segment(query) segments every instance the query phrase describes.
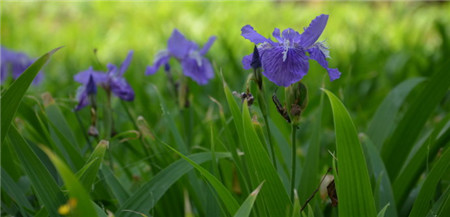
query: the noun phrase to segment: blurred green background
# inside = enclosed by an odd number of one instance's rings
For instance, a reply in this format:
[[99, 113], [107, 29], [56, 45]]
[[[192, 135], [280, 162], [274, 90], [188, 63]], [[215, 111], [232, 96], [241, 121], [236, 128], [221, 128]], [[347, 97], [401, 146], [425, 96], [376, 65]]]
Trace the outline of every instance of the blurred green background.
[[[375, 110], [370, 108], [377, 105], [393, 86], [409, 77], [422, 75], [427, 77], [430, 67], [448, 51], [448, 45], [450, 21], [450, 4], [444, 3], [404, 2], [400, 3], [380, 2], [313, 2], [122, 2], [29, 2], [25, 3], [13, 2], [2, 2], [1, 15], [1, 44], [7, 48], [28, 53], [31, 57], [37, 57], [58, 46], [65, 46], [51, 61], [45, 68], [45, 78], [43, 84], [33, 88], [38, 92], [48, 91], [56, 97], [73, 99], [79, 85], [72, 80], [73, 75], [95, 64], [94, 48], [98, 50], [98, 58], [103, 65], [109, 62], [118, 64], [124, 59], [128, 51], [132, 49], [135, 53], [131, 66], [125, 75], [135, 90], [139, 100], [151, 101], [142, 90], [150, 84], [155, 84], [162, 89], [167, 84], [165, 75], [161, 72], [149, 77], [144, 75], [146, 66], [152, 63], [156, 53], [165, 47], [173, 28], [177, 28], [192, 40], [204, 45], [210, 35], [216, 35], [218, 39], [208, 54], [216, 69], [216, 77], [206, 86], [191, 85], [193, 94], [197, 91], [219, 98], [223, 91], [215, 87], [220, 84], [220, 70], [232, 88], [239, 91], [243, 89], [249, 71], [242, 70], [241, 58], [252, 51], [253, 44], [239, 35], [241, 27], [249, 23], [263, 35], [270, 36], [275, 27], [282, 29], [290, 27], [300, 31], [316, 16], [323, 13], [330, 15], [328, 24], [320, 40], [326, 40], [330, 48], [331, 58], [330, 63], [332, 67], [338, 67], [342, 74], [341, 79], [331, 83], [325, 75], [326, 71], [315, 62], [311, 60], [311, 70], [304, 80], [309, 86], [313, 105], [319, 92], [318, 88], [324, 79], [326, 87], [339, 94], [351, 111], [360, 112], [357, 122], [365, 122]], [[201, 101], [205, 100], [210, 101], [206, 97], [196, 96]], [[269, 87], [272, 91], [276, 87], [270, 83]], [[178, 64], [174, 62], [173, 67], [180, 69]]]

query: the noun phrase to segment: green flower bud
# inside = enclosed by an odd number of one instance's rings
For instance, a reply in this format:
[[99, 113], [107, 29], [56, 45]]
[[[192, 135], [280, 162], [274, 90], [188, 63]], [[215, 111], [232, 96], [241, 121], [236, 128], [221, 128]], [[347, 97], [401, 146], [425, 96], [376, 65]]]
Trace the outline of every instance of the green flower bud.
[[289, 115], [291, 120], [294, 124], [298, 124], [299, 123], [301, 114], [306, 108], [308, 101], [307, 87], [300, 81], [291, 85], [285, 89], [287, 107], [287, 111]]

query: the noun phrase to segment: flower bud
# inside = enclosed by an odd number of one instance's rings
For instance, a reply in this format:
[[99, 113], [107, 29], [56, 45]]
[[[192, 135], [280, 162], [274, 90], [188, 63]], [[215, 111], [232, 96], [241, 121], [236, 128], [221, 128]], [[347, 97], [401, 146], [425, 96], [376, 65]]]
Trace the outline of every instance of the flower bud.
[[308, 101], [307, 87], [301, 82], [298, 82], [293, 84], [286, 88], [285, 92], [286, 96], [287, 108], [288, 113], [291, 119], [294, 124], [298, 124], [299, 123], [301, 114], [306, 108]]

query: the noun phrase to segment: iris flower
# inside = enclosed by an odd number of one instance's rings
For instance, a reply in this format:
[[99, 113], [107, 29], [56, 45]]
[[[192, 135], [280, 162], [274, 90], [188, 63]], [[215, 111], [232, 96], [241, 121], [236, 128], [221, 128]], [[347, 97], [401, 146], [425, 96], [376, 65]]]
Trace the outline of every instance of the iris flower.
[[88, 95], [96, 93], [96, 88], [94, 92], [92, 86], [99, 86], [103, 88], [108, 92], [112, 92], [116, 96], [123, 100], [128, 101], [134, 100], [135, 95], [133, 90], [123, 76], [124, 72], [128, 69], [133, 55], [133, 51], [130, 51], [127, 56], [123, 63], [118, 67], [110, 63], [109, 62], [107, 66], [108, 70], [105, 74], [105, 72], [96, 71], [91, 67], [87, 70], [80, 72], [74, 76], [74, 80], [84, 85], [78, 89], [77, 97], [79, 102], [75, 110], [79, 110], [89, 104]]
[[[326, 59], [330, 57], [328, 49], [323, 42], [317, 42], [327, 23], [328, 15], [323, 14], [316, 17], [304, 31], [302, 34], [290, 28], [286, 29], [281, 33], [279, 29], [275, 28], [272, 35], [278, 41], [275, 42], [262, 36], [254, 30], [252, 26], [248, 25], [244, 26], [241, 30], [243, 37], [249, 40], [257, 45], [260, 56], [264, 76], [279, 86], [288, 86], [302, 79], [307, 73], [309, 69], [309, 58], [317, 61], [322, 67], [326, 69], [331, 81], [339, 78], [341, 74], [336, 68], [330, 68]], [[244, 57], [242, 62], [245, 69], [250, 69], [253, 53]]]
[[[6, 78], [8, 76], [8, 72], [11, 72], [13, 79], [17, 79], [35, 60], [31, 58], [26, 54], [21, 52], [17, 52], [7, 49], [2, 46], [1, 48], [0, 73], [0, 81], [3, 82]], [[41, 70], [37, 75], [33, 81], [33, 84], [37, 84], [41, 81], [43, 76]]]
[[216, 38], [215, 36], [210, 37], [207, 43], [201, 48], [194, 42], [186, 39], [185, 36], [176, 29], [174, 29], [171, 36], [168, 41], [168, 49], [160, 51], [156, 56], [152, 66], [148, 66], [146, 71], [146, 75], [154, 74], [162, 65], [167, 65], [171, 57], [176, 58], [181, 64], [183, 70], [183, 74], [191, 78], [199, 84], [202, 85], [206, 84], [210, 79], [214, 77], [214, 73], [213, 69], [209, 60], [204, 57], [214, 42]]

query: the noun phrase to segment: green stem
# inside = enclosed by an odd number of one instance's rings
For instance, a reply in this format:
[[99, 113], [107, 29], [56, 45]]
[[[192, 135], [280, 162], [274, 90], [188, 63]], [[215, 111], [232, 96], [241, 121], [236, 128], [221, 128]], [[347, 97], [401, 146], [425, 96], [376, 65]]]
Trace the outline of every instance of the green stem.
[[[112, 113], [111, 98], [111, 92], [110, 90], [106, 90], [107, 94], [107, 101], [105, 109], [105, 116], [104, 114], [105, 121], [105, 139], [109, 141], [114, 130], [113, 123]], [[114, 171], [113, 160], [112, 149], [110, 148], [108, 149], [108, 153], [110, 160], [110, 166], [112, 171]]]
[[297, 126], [296, 124], [292, 124], [292, 132], [291, 136], [292, 144], [291, 163], [291, 190], [290, 188], [291, 194], [291, 199], [294, 203], [294, 196], [295, 182], [296, 164], [296, 132]]

